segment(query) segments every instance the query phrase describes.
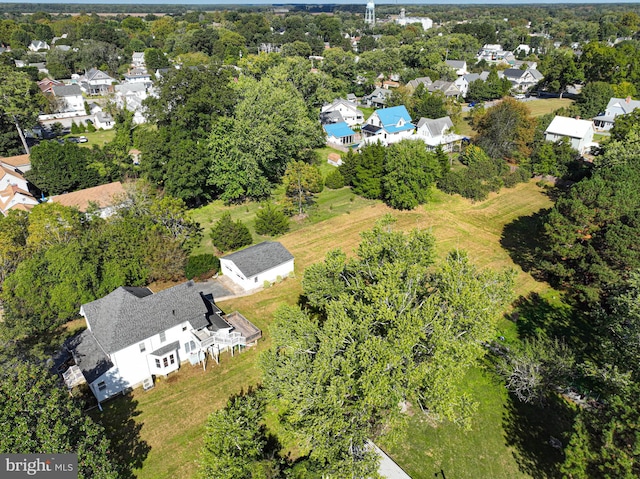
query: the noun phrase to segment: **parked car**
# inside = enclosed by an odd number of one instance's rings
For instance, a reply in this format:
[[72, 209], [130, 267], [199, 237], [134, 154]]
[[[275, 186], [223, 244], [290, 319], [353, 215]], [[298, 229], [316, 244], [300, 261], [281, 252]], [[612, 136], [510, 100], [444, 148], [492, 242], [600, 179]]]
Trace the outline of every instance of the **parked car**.
[[78, 142], [80, 143], [84, 143], [88, 142], [88, 138], [87, 140], [86, 136], [81, 136], [78, 138]]

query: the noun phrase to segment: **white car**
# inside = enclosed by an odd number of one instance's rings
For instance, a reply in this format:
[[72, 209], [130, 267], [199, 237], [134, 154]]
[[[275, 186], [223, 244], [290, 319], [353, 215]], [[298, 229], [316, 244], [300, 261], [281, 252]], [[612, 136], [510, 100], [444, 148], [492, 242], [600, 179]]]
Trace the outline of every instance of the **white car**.
[[88, 142], [88, 140], [85, 136], [81, 136], [78, 138], [78, 142], [80, 143], [84, 143]]

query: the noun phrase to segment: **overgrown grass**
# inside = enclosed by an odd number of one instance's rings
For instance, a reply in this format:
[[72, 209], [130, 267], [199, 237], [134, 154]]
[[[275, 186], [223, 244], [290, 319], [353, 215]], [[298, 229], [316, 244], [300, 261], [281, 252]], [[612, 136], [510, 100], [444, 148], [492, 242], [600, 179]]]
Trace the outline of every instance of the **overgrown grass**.
[[536, 99], [525, 103], [531, 111], [532, 116], [536, 117], [551, 113], [558, 109], [563, 107], [567, 108], [572, 105], [574, 101], [570, 99], [564, 98], [546, 98], [542, 99]]
[[[392, 213], [397, 219], [397, 229], [429, 228], [435, 236], [437, 252], [440, 257], [453, 249], [466, 249], [475, 265], [497, 269], [514, 268], [517, 272], [516, 293], [525, 296], [532, 291], [544, 291], [548, 286], [538, 282], [514, 263], [500, 243], [503, 227], [520, 216], [526, 216], [551, 205], [551, 201], [535, 183], [531, 182], [490, 194], [486, 201], [475, 203], [457, 196], [450, 196], [434, 190], [430, 204], [412, 211], [397, 212], [380, 203], [355, 197], [348, 188], [325, 191], [319, 196], [315, 212], [306, 220], [294, 224], [291, 232], [278, 238], [295, 257], [295, 276], [256, 294], [219, 303], [225, 312], [238, 310], [263, 330], [264, 338], [258, 346], [232, 358], [224, 355], [220, 365], [209, 363], [206, 373], [199, 367], [184, 366], [150, 391], [135, 390], [130, 397], [110, 402], [101, 418], [108, 422], [111, 415], [116, 418], [118, 406], [129, 407], [135, 402], [135, 416], [131, 419], [141, 426], [140, 440], [147, 443], [150, 450], [137, 474], [140, 479], [187, 478], [194, 476], [207, 415], [225, 404], [229, 395], [259, 384], [258, 356], [270, 343], [268, 327], [278, 306], [284, 303], [295, 304], [301, 292], [301, 278], [306, 267], [323, 259], [329, 250], [340, 247], [351, 256], [360, 241], [360, 232], [371, 228], [382, 215]], [[505, 433], [501, 425], [505, 399], [503, 385], [492, 381], [478, 370], [469, 374], [469, 390], [480, 402], [480, 408], [471, 433], [464, 433], [452, 425], [442, 424], [434, 429], [414, 416], [405, 445], [390, 451], [400, 463], [417, 477], [432, 477], [438, 467], [442, 467], [448, 477], [522, 477], [511, 458], [512, 449], [505, 444]], [[207, 227], [227, 210], [250, 226], [258, 205], [251, 204], [228, 207], [216, 203], [193, 211], [193, 217]], [[499, 334], [511, 339], [517, 335], [513, 322], [501, 321]], [[196, 253], [211, 251], [210, 241], [206, 237]]]

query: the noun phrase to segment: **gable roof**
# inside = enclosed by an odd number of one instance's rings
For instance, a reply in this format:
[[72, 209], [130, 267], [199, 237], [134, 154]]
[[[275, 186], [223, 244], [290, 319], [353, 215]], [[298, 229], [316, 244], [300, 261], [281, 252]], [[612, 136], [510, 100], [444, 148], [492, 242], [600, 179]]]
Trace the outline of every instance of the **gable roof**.
[[577, 138], [584, 138], [590, 129], [593, 128], [593, 122], [589, 120], [585, 120], [559, 116], [555, 116], [555, 117], [545, 131], [545, 135], [547, 133]]
[[407, 86], [411, 88], [417, 88], [420, 84], [424, 84], [426, 86], [430, 85], [433, 81], [428, 77], [420, 77], [415, 79], [408, 82]]
[[267, 241], [254, 245], [239, 251], [222, 257], [219, 259], [232, 261], [244, 275], [246, 279], [249, 278], [283, 264], [293, 259], [293, 255], [279, 242], [274, 242]]
[[4, 177], [5, 175], [9, 175], [26, 182], [26, 180], [23, 175], [19, 173], [13, 169], [8, 168], [3, 165], [0, 165], [0, 179]]
[[630, 113], [636, 109], [640, 107], [640, 101], [629, 98], [614, 98], [616, 97], [610, 99], [608, 104], [606, 108], [607, 111], [613, 109], [620, 109], [623, 113], [621, 114], [626, 114]]
[[82, 94], [81, 88], [76, 84], [72, 85], [54, 85], [52, 88], [53, 94], [58, 97], [81, 96]]
[[350, 128], [346, 122], [338, 122], [340, 123], [327, 124], [323, 126], [323, 127], [326, 132], [328, 136], [333, 136], [337, 138], [345, 137], [350, 136], [356, 133]]
[[193, 281], [189, 281], [154, 294], [147, 288], [120, 287], [104, 297], [81, 306], [81, 310], [93, 335], [98, 343], [107, 354], [112, 353], [147, 339], [168, 329], [188, 321], [194, 329], [199, 329], [209, 325], [207, 315], [210, 311], [201, 293], [201, 289]]
[[523, 70], [510, 68], [509, 69], [505, 69], [503, 73], [506, 78], [520, 79], [521, 78], [525, 75], [526, 71], [527, 70]]
[[405, 106], [403, 104], [398, 106], [380, 109], [375, 111], [383, 126], [392, 125], [396, 125], [401, 119], [407, 122], [411, 123], [411, 118]]
[[466, 61], [458, 60], [445, 60], [445, 64], [450, 67], [457, 69], [465, 68], [466, 66]]
[[453, 123], [449, 116], [447, 116], [436, 119], [421, 118], [417, 125], [418, 129], [425, 127], [427, 128], [431, 136], [434, 137], [442, 136], [445, 130], [453, 128]]
[[81, 370], [87, 382], [91, 384], [110, 369], [113, 367], [113, 364], [103, 349], [99, 345], [91, 332], [87, 328], [69, 341], [67, 347], [72, 353], [75, 361], [77, 365]]
[[23, 154], [25, 155], [20, 155], [9, 157], [0, 158], [0, 164], [8, 168], [11, 167], [18, 168], [30, 165], [30, 154]]
[[95, 68], [92, 68], [88, 71], [87, 71], [85, 76], [86, 80], [90, 81], [101, 80], [109, 80], [113, 81], [114, 79], [104, 72]]
[[111, 183], [51, 197], [50, 201], [69, 207], [76, 207], [81, 211], [85, 212], [89, 207], [90, 202], [96, 203], [99, 208], [103, 208], [114, 205], [117, 201], [118, 197], [122, 197], [126, 194], [121, 182]]

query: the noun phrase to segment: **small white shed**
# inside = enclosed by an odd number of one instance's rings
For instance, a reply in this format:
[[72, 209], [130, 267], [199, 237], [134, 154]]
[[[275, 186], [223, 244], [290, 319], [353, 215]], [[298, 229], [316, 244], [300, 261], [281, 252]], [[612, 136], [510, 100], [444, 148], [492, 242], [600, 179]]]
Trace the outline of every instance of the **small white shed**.
[[262, 286], [264, 281], [275, 282], [279, 277], [284, 278], [290, 273], [294, 271], [294, 257], [281, 243], [266, 241], [220, 258], [221, 272], [245, 290], [251, 290]]

